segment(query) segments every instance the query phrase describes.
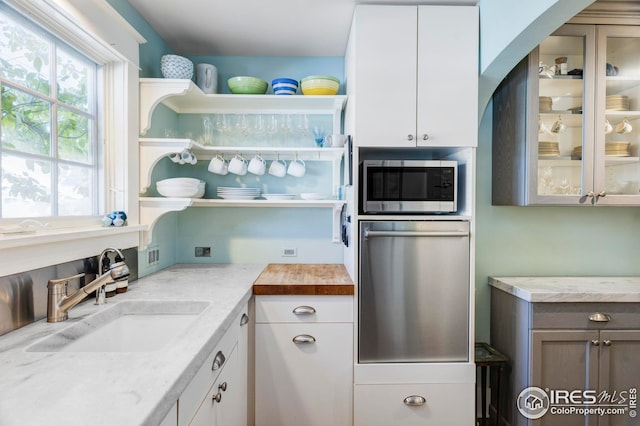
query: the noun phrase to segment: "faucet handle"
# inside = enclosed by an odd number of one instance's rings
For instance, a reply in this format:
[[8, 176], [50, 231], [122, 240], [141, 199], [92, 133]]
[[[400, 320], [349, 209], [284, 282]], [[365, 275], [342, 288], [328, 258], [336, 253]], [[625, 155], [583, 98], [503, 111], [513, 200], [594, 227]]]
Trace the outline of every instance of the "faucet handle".
[[50, 279], [48, 282], [47, 286], [50, 291], [53, 290], [58, 289], [70, 281], [75, 279], [80, 278], [85, 276], [85, 273], [81, 273], [68, 277], [56, 279]]

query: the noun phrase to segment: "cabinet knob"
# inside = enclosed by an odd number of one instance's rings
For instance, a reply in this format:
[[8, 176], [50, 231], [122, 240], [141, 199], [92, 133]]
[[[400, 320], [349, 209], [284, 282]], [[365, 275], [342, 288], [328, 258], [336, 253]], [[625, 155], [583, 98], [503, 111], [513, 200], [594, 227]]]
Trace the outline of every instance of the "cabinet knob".
[[606, 346], [611, 346], [612, 343], [611, 340], [607, 339], [603, 341], [603, 345]]
[[305, 334], [301, 334], [303, 335], [298, 335], [293, 338], [292, 341], [296, 344], [309, 344], [314, 343], [317, 341], [316, 340], [313, 336]]
[[598, 312], [589, 315], [588, 320], [594, 322], [608, 322], [611, 320], [611, 316], [609, 314]]
[[428, 134], [424, 134], [423, 136], [423, 140], [425, 141], [429, 140], [429, 136]]
[[243, 313], [241, 317], [240, 324], [242, 326], [248, 324], [249, 320], [249, 316], [245, 313]]
[[414, 136], [411, 134], [409, 134], [407, 138], [409, 141], [413, 141], [414, 140]]
[[226, 359], [222, 351], [218, 351], [215, 357], [214, 358], [212, 366], [212, 371], [219, 370], [217, 369], [221, 368], [224, 363]]
[[403, 401], [405, 405], [410, 406], [421, 406], [425, 404], [427, 400], [423, 397], [418, 395], [412, 395], [407, 397]]
[[595, 346], [599, 346], [600, 345], [600, 341], [596, 339], [592, 340], [591, 339], [591, 343]]
[[223, 382], [222, 384], [218, 385], [218, 390], [221, 390], [223, 392], [227, 390], [227, 382]]
[[316, 309], [310, 306], [299, 306], [295, 308], [294, 307], [293, 313], [296, 315], [312, 315], [316, 313]]
[[222, 398], [222, 395], [219, 391], [217, 394], [212, 397], [212, 399], [213, 401], [218, 403], [220, 402]]

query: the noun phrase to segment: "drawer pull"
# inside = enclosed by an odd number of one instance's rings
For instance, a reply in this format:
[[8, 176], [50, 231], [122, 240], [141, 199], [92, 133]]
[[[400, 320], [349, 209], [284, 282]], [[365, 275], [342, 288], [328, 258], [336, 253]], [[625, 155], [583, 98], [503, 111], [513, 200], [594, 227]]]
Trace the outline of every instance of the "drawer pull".
[[312, 315], [316, 313], [316, 309], [310, 306], [299, 306], [293, 309], [293, 313], [296, 315]]
[[223, 391], [221, 392], [225, 392], [227, 389], [227, 382], [223, 382], [222, 384], [218, 385], [218, 390]]
[[298, 335], [293, 338], [292, 341], [296, 344], [307, 344], [314, 343], [317, 341], [316, 340], [313, 336], [305, 334], [301, 334], [303, 335]]
[[404, 400], [404, 404], [408, 406], [421, 406], [425, 404], [427, 400], [423, 397], [418, 395], [412, 395], [407, 397]]
[[217, 394], [212, 397], [212, 399], [213, 401], [218, 403], [220, 402], [222, 398], [222, 395], [219, 391]]
[[591, 339], [591, 343], [595, 346], [599, 346], [600, 345], [600, 341], [596, 339], [592, 340]]
[[606, 339], [606, 340], [603, 341], [603, 345], [606, 346], [611, 346], [612, 343], [611, 340]]
[[588, 318], [588, 319], [593, 322], [608, 322], [611, 320], [611, 316], [608, 314], [598, 312], [590, 314]]
[[224, 363], [226, 359], [224, 355], [221, 351], [218, 351], [215, 357], [214, 358], [212, 366], [212, 371], [219, 370], [217, 369], [221, 368]]
[[248, 324], [249, 320], [249, 316], [245, 313], [243, 313], [241, 317], [240, 324], [240, 326], [244, 326], [244, 325]]

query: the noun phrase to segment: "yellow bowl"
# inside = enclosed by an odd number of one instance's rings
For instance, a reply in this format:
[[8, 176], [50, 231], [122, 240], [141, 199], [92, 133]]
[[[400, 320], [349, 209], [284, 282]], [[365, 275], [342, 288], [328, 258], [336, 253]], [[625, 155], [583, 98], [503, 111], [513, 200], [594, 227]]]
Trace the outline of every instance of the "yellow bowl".
[[310, 88], [301, 88], [303, 95], [335, 95], [338, 93], [338, 89], [334, 88], [324, 87], [314, 87]]
[[300, 87], [303, 94], [306, 95], [336, 95], [339, 90], [339, 83], [333, 80], [321, 78], [317, 79], [310, 79], [301, 81]]

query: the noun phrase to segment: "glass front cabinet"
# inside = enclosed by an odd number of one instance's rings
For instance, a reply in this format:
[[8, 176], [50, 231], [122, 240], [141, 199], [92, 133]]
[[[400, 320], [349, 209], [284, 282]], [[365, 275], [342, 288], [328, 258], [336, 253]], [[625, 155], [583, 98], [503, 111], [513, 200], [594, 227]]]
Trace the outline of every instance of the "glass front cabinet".
[[640, 56], [640, 29], [632, 26], [585, 25], [569, 24], [562, 27], [531, 52], [504, 80], [493, 95], [493, 205], [640, 205]]

